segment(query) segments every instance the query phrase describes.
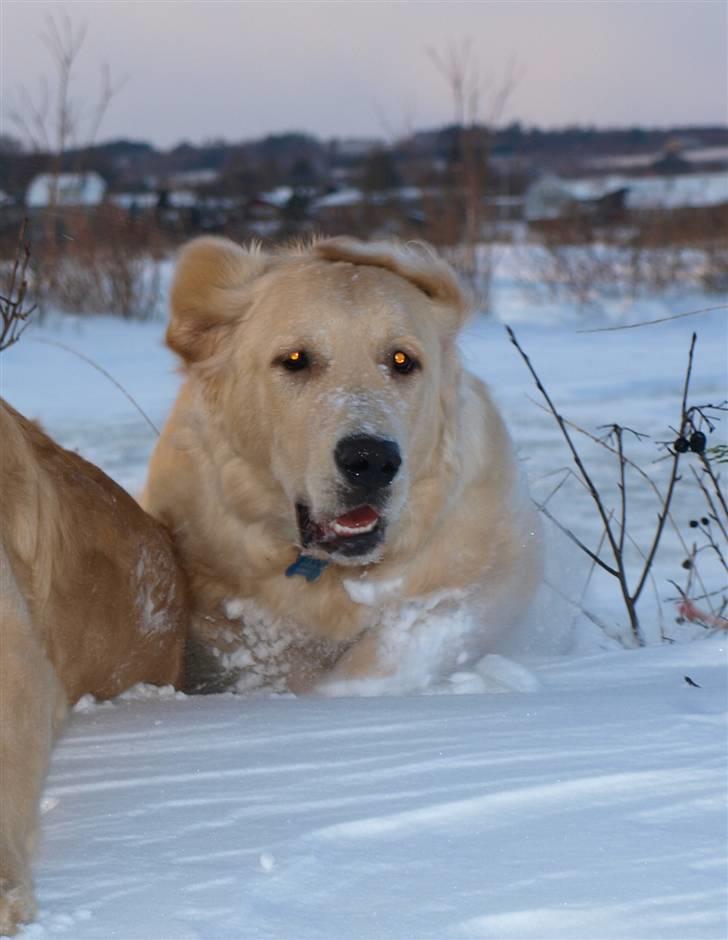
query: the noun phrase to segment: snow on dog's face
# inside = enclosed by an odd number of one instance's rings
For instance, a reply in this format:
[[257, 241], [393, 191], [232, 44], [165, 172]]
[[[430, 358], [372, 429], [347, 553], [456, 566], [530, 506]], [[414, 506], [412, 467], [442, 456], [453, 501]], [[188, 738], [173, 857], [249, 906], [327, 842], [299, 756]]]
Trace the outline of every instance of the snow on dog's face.
[[426, 249], [334, 239], [302, 249], [269, 255], [243, 249], [226, 240], [206, 238], [189, 244], [181, 257], [174, 284], [168, 342], [201, 378], [210, 410], [234, 454], [243, 458], [246, 473], [269, 476], [280, 494], [273, 523], [310, 554], [348, 564], [363, 564], [379, 558], [386, 549], [387, 537], [404, 515], [410, 486], [438, 456], [447, 402], [456, 392], [454, 338], [465, 312], [465, 302], [451, 269]]

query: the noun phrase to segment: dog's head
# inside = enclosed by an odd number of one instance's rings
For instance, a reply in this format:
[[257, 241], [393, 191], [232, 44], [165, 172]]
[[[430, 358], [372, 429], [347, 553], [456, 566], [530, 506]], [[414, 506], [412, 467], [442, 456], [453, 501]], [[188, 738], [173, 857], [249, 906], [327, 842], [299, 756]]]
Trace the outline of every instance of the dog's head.
[[299, 249], [268, 254], [214, 237], [193, 241], [181, 254], [172, 292], [172, 316], [166, 339], [202, 384], [212, 419], [217, 422], [231, 452], [244, 458], [245, 473], [268, 479], [280, 494], [276, 524], [309, 553], [344, 564], [365, 564], [382, 556], [390, 533], [402, 516], [413, 482], [430, 471], [441, 444], [446, 403], [455, 394], [457, 362], [454, 337], [466, 314], [467, 302], [451, 268], [426, 247], [332, 239]]

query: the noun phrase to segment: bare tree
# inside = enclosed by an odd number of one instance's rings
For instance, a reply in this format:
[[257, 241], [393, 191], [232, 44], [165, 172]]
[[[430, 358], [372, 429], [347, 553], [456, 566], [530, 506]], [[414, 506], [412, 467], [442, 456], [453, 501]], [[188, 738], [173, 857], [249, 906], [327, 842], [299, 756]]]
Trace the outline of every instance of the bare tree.
[[51, 76], [41, 76], [39, 91], [34, 96], [25, 85], [20, 86], [17, 103], [9, 110], [10, 117], [32, 150], [52, 154], [59, 164], [69, 149], [92, 146], [111, 102], [126, 80], [114, 82], [107, 63], [101, 65], [101, 80], [95, 102], [88, 110], [84, 101], [75, 95], [72, 87], [76, 76], [77, 64], [87, 36], [87, 24], [76, 25], [65, 11], [47, 15], [41, 39], [49, 53], [52, 67]]
[[[43, 246], [41, 253], [44, 286], [51, 293], [57, 277], [60, 249], [57, 232], [57, 220], [61, 201], [59, 178], [66, 165], [70, 149], [78, 152], [73, 170], [80, 173], [83, 168], [82, 150], [92, 147], [112, 100], [126, 81], [113, 82], [108, 64], [101, 67], [101, 79], [95, 101], [90, 105], [74, 91], [78, 61], [87, 36], [87, 24], [76, 25], [64, 10], [47, 15], [41, 39], [49, 54], [51, 62], [51, 74], [42, 76], [38, 93], [34, 96], [25, 85], [20, 87], [17, 102], [9, 111], [9, 116], [31, 149], [49, 155], [50, 184], [44, 214]], [[38, 296], [45, 292], [38, 289]]]
[[428, 51], [430, 59], [447, 84], [451, 95], [456, 133], [456, 187], [461, 198], [462, 230], [458, 267], [480, 294], [484, 305], [488, 307], [492, 259], [489, 252], [482, 265], [478, 263], [478, 245], [483, 239], [484, 213], [484, 198], [488, 183], [493, 129], [500, 120], [520, 77], [514, 60], [510, 60], [501, 78], [497, 80], [491, 75], [483, 76], [470, 39], [451, 44], [444, 52], [433, 48]]

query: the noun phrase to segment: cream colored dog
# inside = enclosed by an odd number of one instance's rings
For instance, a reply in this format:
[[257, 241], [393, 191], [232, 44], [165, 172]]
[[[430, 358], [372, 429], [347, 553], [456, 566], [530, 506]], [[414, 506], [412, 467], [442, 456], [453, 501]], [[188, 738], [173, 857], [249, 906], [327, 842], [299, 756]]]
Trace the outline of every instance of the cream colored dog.
[[137, 682], [164, 684], [180, 682], [187, 621], [186, 585], [167, 533], [102, 472], [73, 453], [64, 450], [0, 399], [0, 772], [0, 936], [12, 935], [19, 924], [32, 919], [35, 908], [30, 870], [31, 853], [36, 838], [38, 806], [52, 742], [70, 706], [86, 692], [100, 698], [111, 698]]
[[216, 238], [201, 238], [183, 249], [173, 285], [167, 343], [183, 359], [187, 378], [152, 458], [144, 505], [173, 532], [192, 586], [195, 610], [188, 687], [207, 691], [221, 688], [356, 689], [351, 680], [369, 680], [360, 691], [376, 691], [376, 678], [386, 677], [386, 688], [413, 688], [488, 651], [498, 633], [513, 627], [528, 607], [541, 573], [538, 525], [525, 495], [509, 437], [484, 385], [462, 369], [454, 341], [467, 313], [467, 302], [450, 267], [426, 247], [336, 239], [271, 254]]

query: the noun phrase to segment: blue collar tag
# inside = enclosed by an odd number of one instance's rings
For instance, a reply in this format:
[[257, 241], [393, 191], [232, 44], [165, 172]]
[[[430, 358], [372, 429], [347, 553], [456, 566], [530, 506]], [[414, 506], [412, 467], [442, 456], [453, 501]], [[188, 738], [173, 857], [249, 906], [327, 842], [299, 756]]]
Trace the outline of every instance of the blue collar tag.
[[317, 581], [330, 562], [301, 553], [295, 562], [288, 567], [285, 572], [285, 577], [303, 576], [309, 583]]

